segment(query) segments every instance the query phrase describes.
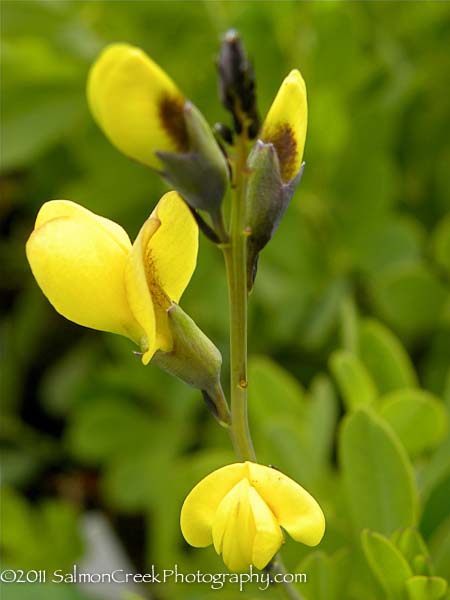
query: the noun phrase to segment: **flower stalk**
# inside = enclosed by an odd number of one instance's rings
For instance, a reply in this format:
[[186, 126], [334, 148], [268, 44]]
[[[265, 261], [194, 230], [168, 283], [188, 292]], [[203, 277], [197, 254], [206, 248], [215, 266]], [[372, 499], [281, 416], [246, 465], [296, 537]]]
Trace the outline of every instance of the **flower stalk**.
[[[249, 285], [248, 268], [248, 254], [249, 238], [252, 233], [248, 220], [246, 200], [247, 196], [248, 179], [252, 174], [248, 165], [248, 151], [250, 144], [249, 127], [235, 127], [233, 173], [231, 188], [231, 208], [229, 242], [221, 245], [226, 267], [229, 302], [230, 359], [231, 438], [238, 460], [257, 462], [248, 422], [248, 385], [247, 362], [248, 316], [248, 295], [253, 283]], [[279, 552], [265, 568], [269, 573], [284, 575], [286, 570]], [[304, 600], [294, 585], [286, 581], [281, 584], [286, 595], [291, 600]], [[226, 108], [231, 111], [236, 122], [235, 110], [225, 104]], [[226, 39], [223, 47], [227, 46]], [[258, 114], [254, 106], [254, 113]], [[246, 118], [242, 115], [244, 123]]]
[[[249, 232], [246, 227], [245, 203], [247, 183], [247, 140], [244, 132], [237, 136], [235, 148], [234, 179], [232, 189], [232, 198], [229, 243], [221, 245], [226, 267], [229, 301], [230, 355], [230, 384], [231, 424], [230, 433], [234, 449], [239, 460], [257, 462], [248, 422], [248, 377], [247, 373], [248, 337], [248, 296], [247, 273], [247, 243]], [[286, 570], [279, 552], [265, 569], [270, 573], [285, 576]], [[304, 600], [303, 597], [291, 583], [284, 581], [282, 585], [287, 598], [291, 600]]]
[[244, 132], [236, 139], [236, 152], [234, 170], [234, 179], [232, 191], [232, 200], [229, 243], [222, 246], [226, 266], [229, 300], [230, 342], [230, 387], [232, 422], [231, 432], [234, 448], [239, 459], [243, 461], [247, 460], [256, 461], [255, 453], [248, 424], [247, 405], [247, 389], [248, 385], [247, 368], [247, 324], [248, 304], [246, 262], [247, 233], [245, 229], [246, 152], [247, 143]]

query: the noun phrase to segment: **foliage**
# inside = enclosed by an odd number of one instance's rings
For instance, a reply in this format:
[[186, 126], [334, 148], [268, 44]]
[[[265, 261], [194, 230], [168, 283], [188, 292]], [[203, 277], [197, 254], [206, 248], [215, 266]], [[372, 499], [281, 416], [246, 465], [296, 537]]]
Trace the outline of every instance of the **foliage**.
[[[450, 443], [448, 424], [450, 405], [450, 193], [448, 176], [450, 115], [445, 74], [450, 69], [448, 3], [216, 2], [3, 1], [2, 6], [3, 103], [2, 184], [2, 377], [3, 503], [2, 565], [8, 568], [68, 568], [84, 554], [77, 522], [94, 508], [105, 513], [138, 572], [177, 565], [182, 572], [222, 573], [223, 565], [211, 550], [189, 552], [179, 530], [179, 509], [189, 489], [208, 472], [233, 460], [227, 439], [207, 413], [198, 394], [151, 366], [144, 369], [127, 340], [84, 330], [59, 318], [38, 290], [25, 262], [24, 245], [39, 206], [48, 199], [68, 198], [125, 225], [132, 238], [164, 190], [155, 175], [119, 154], [104, 138], [89, 115], [84, 94], [87, 68], [105, 43], [124, 40], [144, 48], [172, 76], [212, 123], [225, 118], [216, 101], [213, 63], [220, 33], [233, 26], [240, 30], [256, 67], [260, 108], [263, 115], [286, 72], [299, 66], [308, 85], [310, 116], [303, 181], [271, 245], [263, 251], [250, 307], [250, 418], [259, 461], [276, 465], [311, 491], [325, 509], [328, 530], [318, 552], [286, 542], [284, 552], [289, 572], [307, 572], [309, 582], [298, 587], [307, 600], [384, 599], [427, 600], [445, 598], [450, 570]], [[226, 355], [227, 309], [225, 283], [220, 257], [212, 245], [203, 239], [198, 267], [183, 305]], [[170, 585], [136, 588], [137, 595], [165, 600], [176, 598], [236, 598], [233, 585], [213, 592], [208, 585]], [[4, 599], [45, 598], [69, 600], [83, 597], [72, 586], [4, 585]], [[279, 597], [278, 590], [262, 592], [248, 586], [243, 598]]]

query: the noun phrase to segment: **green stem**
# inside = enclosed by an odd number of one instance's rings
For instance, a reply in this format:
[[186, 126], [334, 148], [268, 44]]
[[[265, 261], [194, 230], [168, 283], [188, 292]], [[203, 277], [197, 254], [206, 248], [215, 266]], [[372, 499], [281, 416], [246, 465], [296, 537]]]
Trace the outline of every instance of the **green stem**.
[[[265, 569], [270, 573], [274, 575], [278, 575], [285, 576], [287, 573], [285, 565], [279, 552], [274, 558], [273, 562]], [[288, 598], [291, 600], [304, 600], [303, 596], [292, 583], [286, 581], [278, 583], [283, 587], [283, 590]]]
[[211, 217], [213, 228], [216, 233], [221, 241], [222, 245], [226, 243], [228, 239], [228, 235], [227, 235], [223, 217], [222, 209], [220, 208], [215, 212], [211, 213]]
[[[247, 310], [248, 300], [247, 277], [247, 236], [245, 218], [246, 164], [246, 139], [241, 135], [236, 146], [235, 177], [232, 199], [229, 242], [221, 245], [226, 263], [229, 297], [230, 327], [231, 428], [230, 433], [236, 454], [241, 461], [249, 460], [256, 463], [256, 457], [249, 429], [247, 410]], [[284, 575], [286, 571], [280, 555], [277, 554], [268, 570], [273, 574]], [[303, 600], [302, 596], [292, 584], [286, 582], [281, 584], [289, 600]]]
[[230, 326], [230, 341], [231, 411], [232, 417], [231, 434], [235, 450], [240, 460], [256, 461], [248, 424], [247, 408], [247, 296], [246, 251], [247, 237], [245, 231], [245, 176], [246, 154], [245, 140], [240, 138], [236, 150], [235, 177], [231, 211], [229, 244], [223, 245], [223, 249], [227, 273], [229, 296]]

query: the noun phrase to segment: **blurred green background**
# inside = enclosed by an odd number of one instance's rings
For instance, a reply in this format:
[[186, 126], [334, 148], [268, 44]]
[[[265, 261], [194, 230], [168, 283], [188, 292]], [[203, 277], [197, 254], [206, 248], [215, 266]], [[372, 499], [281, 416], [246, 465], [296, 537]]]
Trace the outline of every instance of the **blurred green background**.
[[[144, 369], [127, 340], [78, 327], [59, 316], [40, 292], [27, 266], [24, 247], [40, 205], [49, 199], [68, 198], [122, 224], [133, 238], [165, 189], [156, 175], [124, 157], [110, 145], [90, 117], [85, 98], [85, 81], [90, 64], [107, 42], [124, 41], [143, 47], [172, 77], [211, 123], [228, 120], [218, 101], [215, 62], [221, 33], [233, 26], [241, 32], [256, 71], [260, 112], [264, 115], [285, 74], [298, 66], [308, 86], [309, 121], [304, 178], [272, 243], [263, 251], [250, 309], [250, 419], [259, 461], [274, 464], [307, 488], [322, 503], [328, 530], [318, 551], [287, 540], [284, 551], [289, 572], [306, 572], [309, 580], [299, 588], [307, 600], [437, 599], [445, 596], [445, 584], [430, 575], [445, 577], [450, 573], [450, 439], [447, 432], [450, 403], [450, 112], [448, 84], [450, 65], [450, 5], [445, 2], [294, 2], [2, 1], [2, 66], [1, 285], [2, 299], [1, 385], [2, 405], [2, 567], [69, 571], [74, 563], [92, 567], [104, 558], [103, 570], [108, 572], [115, 559], [140, 573], [178, 565], [181, 572], [223, 573], [224, 567], [212, 549], [192, 550], [184, 543], [178, 525], [180, 505], [191, 486], [212, 469], [234, 460], [225, 434], [211, 419], [199, 395], [151, 366]], [[198, 268], [181, 304], [222, 350], [226, 383], [228, 343], [226, 287], [221, 255], [202, 238]], [[124, 598], [124, 587], [80, 589], [70, 585], [3, 585], [3, 600]], [[213, 592], [208, 586], [180, 585], [134, 587], [136, 595], [157, 600], [236, 598], [236, 586]], [[239, 598], [281, 598], [278, 589], [262, 592], [249, 587]]]

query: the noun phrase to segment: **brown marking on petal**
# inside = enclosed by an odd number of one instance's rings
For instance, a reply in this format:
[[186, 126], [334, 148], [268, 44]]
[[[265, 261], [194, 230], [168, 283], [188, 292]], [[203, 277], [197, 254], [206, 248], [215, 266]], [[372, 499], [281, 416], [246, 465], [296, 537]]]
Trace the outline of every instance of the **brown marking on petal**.
[[290, 181], [295, 175], [297, 159], [297, 144], [295, 136], [291, 127], [287, 122], [279, 125], [265, 137], [264, 141], [272, 143], [276, 150], [280, 164], [282, 180], [285, 182]]
[[166, 95], [161, 98], [159, 105], [159, 115], [164, 129], [174, 143], [178, 152], [186, 152], [189, 148], [189, 139], [184, 116], [184, 98], [181, 96], [170, 96]]
[[147, 284], [154, 304], [155, 310], [160, 309], [166, 310], [170, 305], [170, 300], [164, 291], [160, 283], [152, 255], [151, 248], [147, 247], [144, 257], [144, 262]]

